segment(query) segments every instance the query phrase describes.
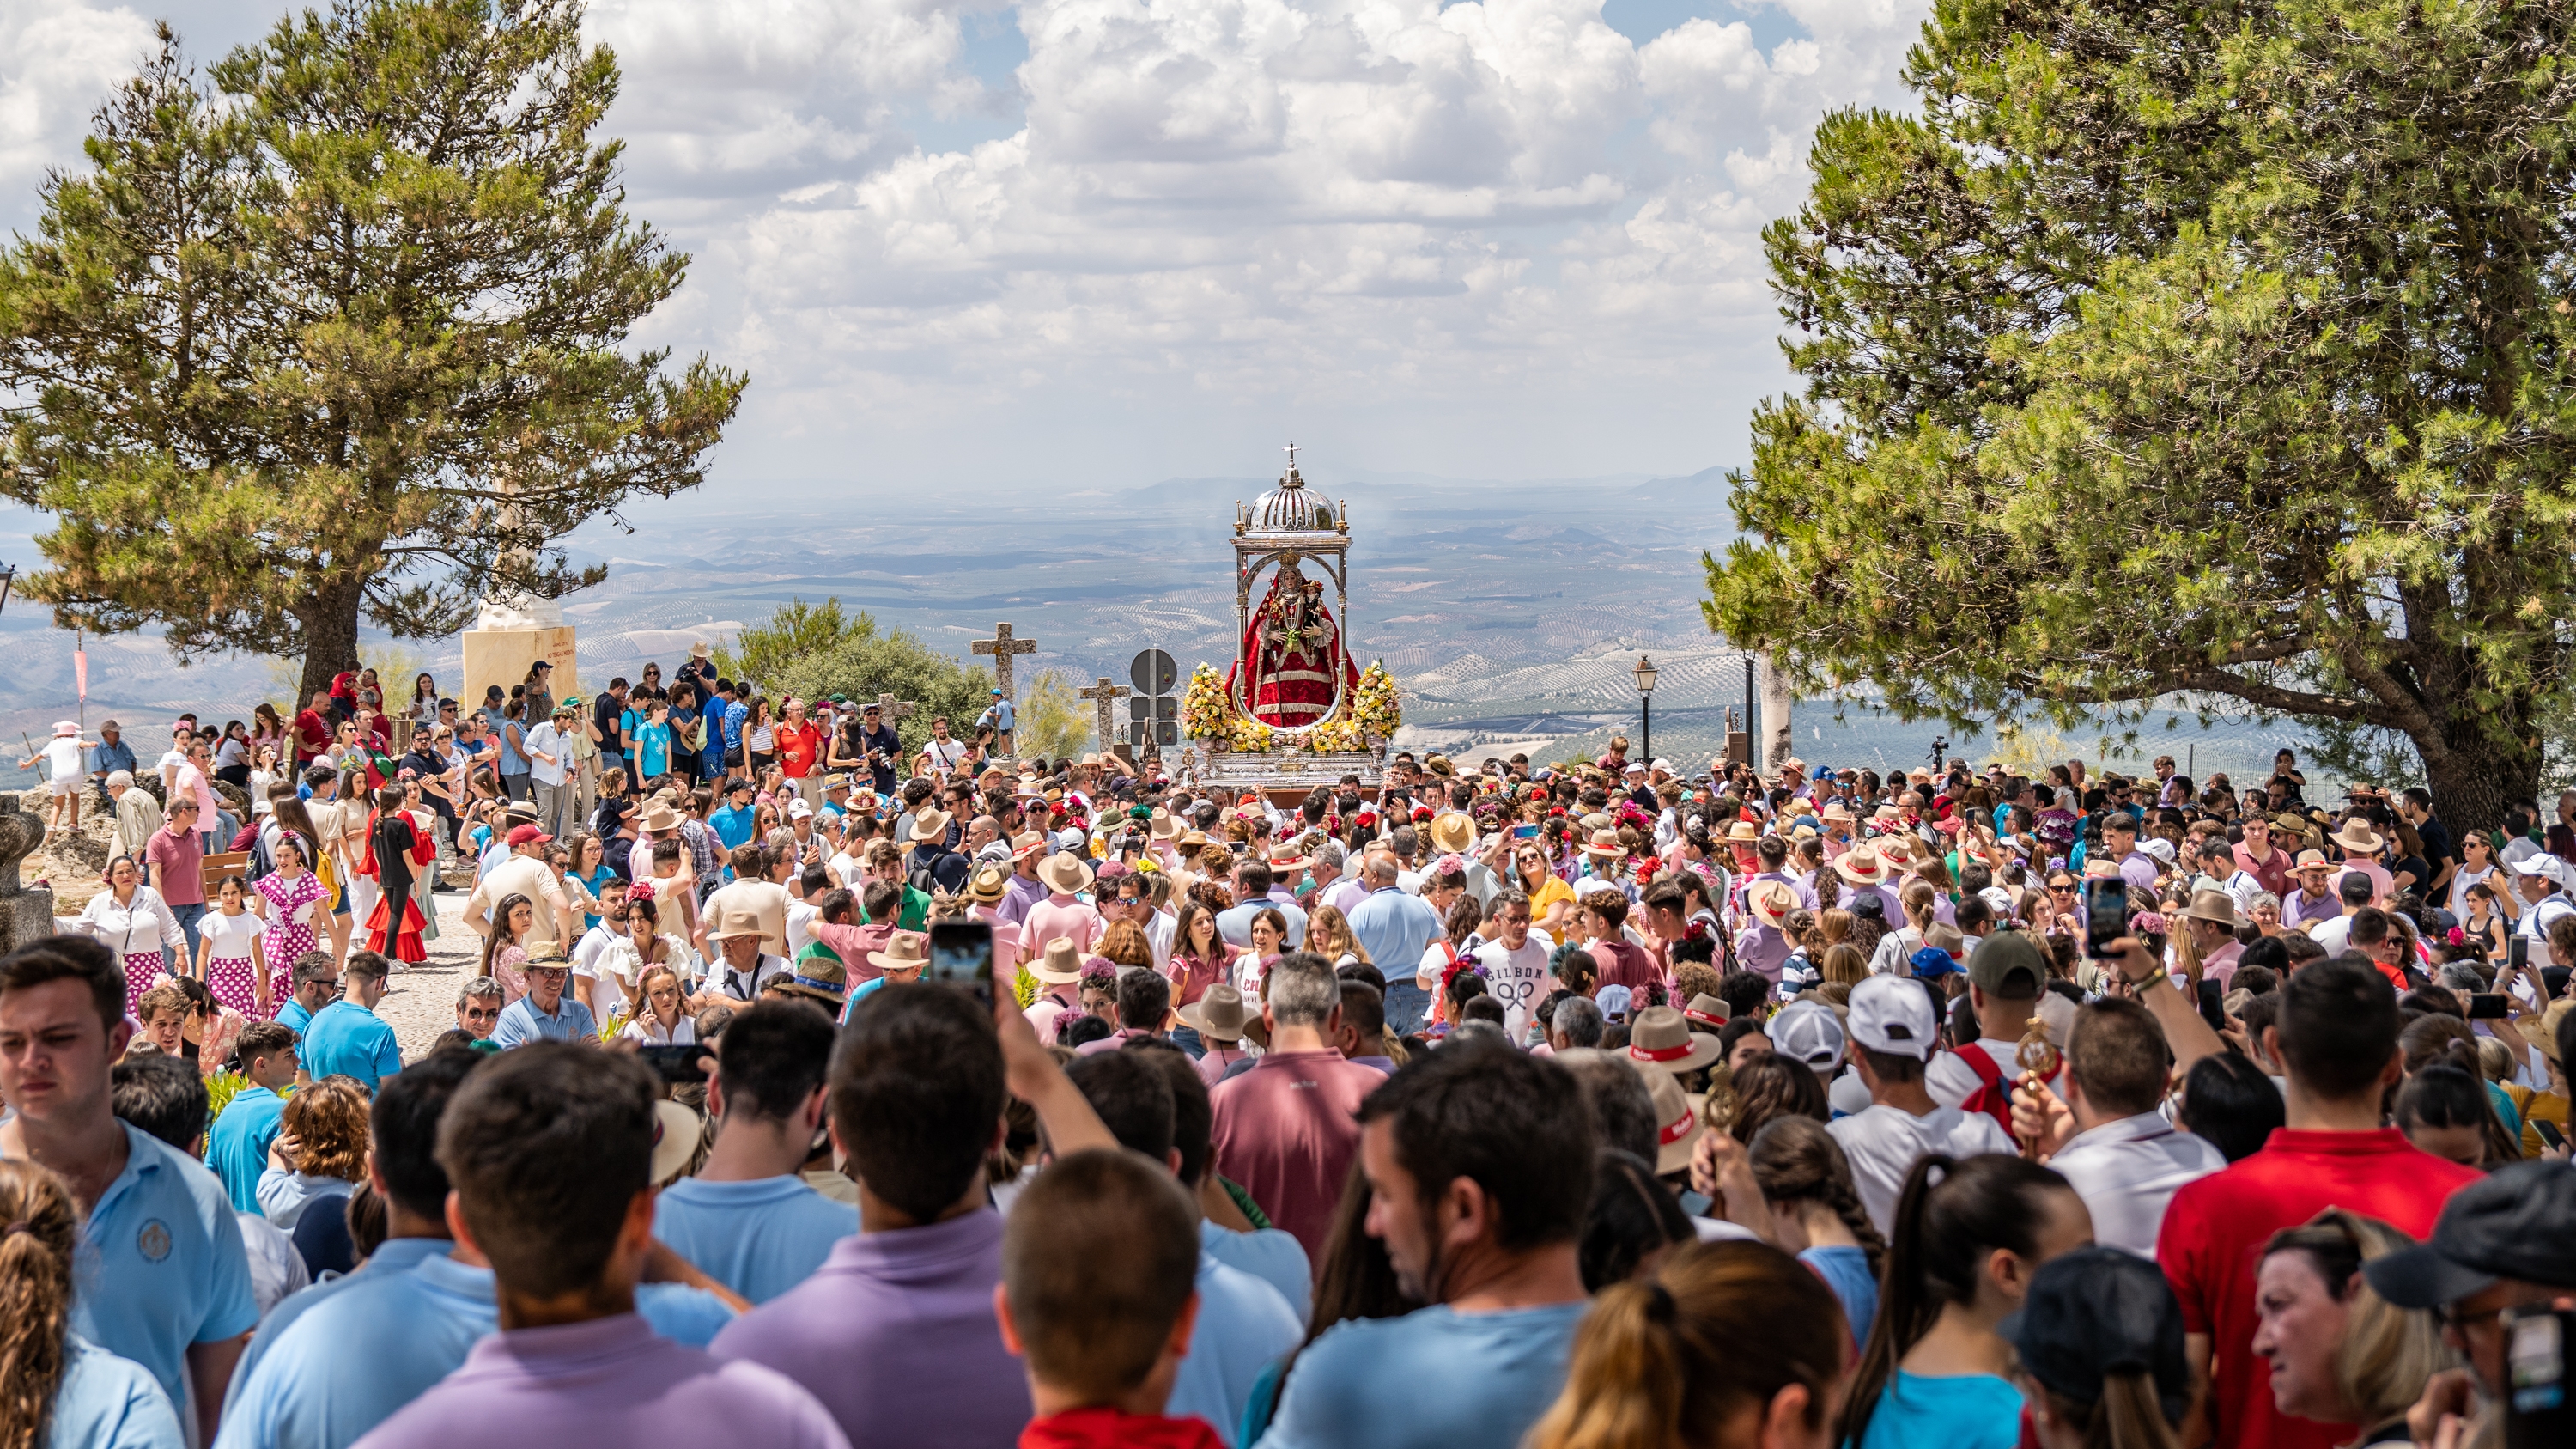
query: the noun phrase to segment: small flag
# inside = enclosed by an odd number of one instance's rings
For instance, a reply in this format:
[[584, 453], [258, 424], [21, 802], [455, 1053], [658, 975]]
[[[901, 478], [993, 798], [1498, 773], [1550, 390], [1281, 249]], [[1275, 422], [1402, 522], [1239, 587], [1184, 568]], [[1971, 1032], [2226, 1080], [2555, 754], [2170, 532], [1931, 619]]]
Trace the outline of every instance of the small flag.
[[88, 665], [85, 650], [75, 650], [75, 669], [78, 698], [85, 703], [87, 693], [88, 675]]

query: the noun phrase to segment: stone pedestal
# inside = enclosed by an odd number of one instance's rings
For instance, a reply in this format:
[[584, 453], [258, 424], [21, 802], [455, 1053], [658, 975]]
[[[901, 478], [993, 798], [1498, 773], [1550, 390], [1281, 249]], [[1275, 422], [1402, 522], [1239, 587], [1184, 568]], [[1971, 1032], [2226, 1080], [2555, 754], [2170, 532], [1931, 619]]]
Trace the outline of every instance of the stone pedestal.
[[9, 951], [55, 933], [54, 896], [50, 888], [21, 885], [21, 864], [24, 858], [42, 845], [45, 837], [44, 818], [21, 812], [19, 797], [13, 792], [0, 793], [0, 952]]
[[568, 625], [531, 628], [477, 628], [463, 633], [463, 690], [456, 696], [465, 711], [480, 707], [487, 686], [499, 685], [505, 698], [513, 687], [524, 683], [530, 666], [542, 658], [553, 664], [550, 686], [557, 700], [582, 692], [577, 675], [574, 629]]
[[1253, 753], [1213, 750], [1198, 741], [1183, 757], [1183, 773], [1191, 782], [1202, 786], [1275, 790], [1301, 800], [1315, 785], [1333, 786], [1346, 774], [1357, 775], [1364, 786], [1375, 787], [1383, 780], [1386, 752], [1383, 745], [1359, 751], [1318, 753], [1298, 751]]

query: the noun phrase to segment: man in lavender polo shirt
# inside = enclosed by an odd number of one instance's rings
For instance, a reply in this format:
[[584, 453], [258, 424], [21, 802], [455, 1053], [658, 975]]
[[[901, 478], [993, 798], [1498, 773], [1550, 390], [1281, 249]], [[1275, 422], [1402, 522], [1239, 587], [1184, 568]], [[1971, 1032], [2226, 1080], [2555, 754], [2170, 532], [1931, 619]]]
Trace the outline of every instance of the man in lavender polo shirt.
[[[1001, 1341], [993, 1300], [1001, 1269], [1002, 1215], [991, 1206], [982, 1170], [1012, 1095], [1032, 1104], [1057, 1153], [1117, 1145], [1005, 992], [990, 1016], [963, 991], [944, 985], [895, 982], [861, 1000], [840, 1036], [829, 1074], [830, 1132], [859, 1180], [859, 1233], [840, 1240], [810, 1279], [727, 1326], [711, 1345], [718, 1358], [773, 1367], [819, 1397], [855, 1449], [1009, 1449], [1033, 1414], [1026, 1375]], [[735, 1434], [721, 1443], [761, 1442]]]
[[1047, 899], [1049, 891], [1037, 874], [1038, 863], [1046, 853], [1048, 842], [1043, 832], [1032, 831], [1013, 838], [1011, 859], [1013, 870], [1002, 901], [995, 914], [997, 923], [1020, 928], [1031, 908]]
[[635, 1058], [570, 1043], [535, 1042], [487, 1062], [459, 1088], [440, 1124], [439, 1158], [451, 1181], [459, 1250], [487, 1258], [495, 1275], [500, 1331], [476, 1343], [459, 1369], [358, 1441], [361, 1449], [452, 1449], [462, 1431], [481, 1449], [554, 1449], [581, 1443], [743, 1443], [790, 1449], [846, 1449], [847, 1440], [813, 1396], [774, 1371], [750, 1363], [726, 1362], [661, 1337], [635, 1312], [635, 1290], [652, 1247], [654, 1197], [649, 1180], [657, 1081]]

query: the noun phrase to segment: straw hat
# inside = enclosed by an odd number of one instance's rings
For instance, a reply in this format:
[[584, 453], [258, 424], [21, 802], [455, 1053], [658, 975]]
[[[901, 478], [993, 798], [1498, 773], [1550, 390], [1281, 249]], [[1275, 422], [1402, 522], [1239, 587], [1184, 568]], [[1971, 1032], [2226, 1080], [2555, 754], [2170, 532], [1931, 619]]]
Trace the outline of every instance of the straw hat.
[[1826, 804], [1821, 813], [1821, 819], [1828, 822], [1845, 823], [1855, 823], [1856, 819], [1840, 799], [1836, 798]]
[[1000, 862], [987, 861], [977, 866], [970, 875], [966, 887], [966, 894], [971, 901], [984, 905], [995, 905], [1005, 897], [1011, 872]]
[[1721, 1050], [1719, 1039], [1713, 1035], [1690, 1031], [1690, 1024], [1681, 1011], [1669, 1006], [1650, 1006], [1636, 1013], [1631, 1027], [1628, 1054], [1633, 1063], [1660, 1068], [1667, 1073], [1684, 1073], [1702, 1068], [1716, 1060]]
[[1168, 841], [1177, 838], [1182, 832], [1182, 822], [1164, 809], [1157, 807], [1151, 813], [1149, 824], [1151, 839], [1158, 841]]
[[704, 1133], [704, 1123], [695, 1111], [675, 1101], [661, 1100], [655, 1102], [649, 1175], [652, 1182], [659, 1183], [677, 1175], [694, 1156]]
[[1582, 849], [1583, 854], [1609, 859], [1625, 858], [1629, 852], [1621, 842], [1615, 828], [1595, 829]]
[[792, 975], [771, 978], [762, 988], [767, 991], [804, 997], [831, 1008], [838, 1008], [847, 997], [847, 972], [841, 963], [818, 954], [797, 962]]
[[1209, 987], [1199, 1000], [1179, 1009], [1178, 1018], [1208, 1040], [1223, 1042], [1240, 1042], [1252, 1015], [1241, 992], [1231, 985], [1217, 984]]
[[1728, 827], [1725, 837], [1729, 842], [1753, 842], [1759, 839], [1761, 831], [1751, 822], [1739, 819]]
[[1463, 812], [1449, 811], [1435, 816], [1430, 824], [1429, 834], [1436, 853], [1465, 855], [1473, 849], [1476, 839], [1476, 831], [1472, 817]]
[[1028, 831], [1011, 838], [1012, 853], [1010, 859], [1015, 862], [1044, 849], [1048, 843], [1048, 838], [1043, 831]]
[[925, 933], [897, 931], [889, 937], [887, 950], [866, 953], [869, 963], [887, 971], [912, 969], [927, 966]]
[[2180, 913], [2183, 917], [2227, 926], [2232, 930], [2239, 924], [2233, 898], [2224, 891], [2202, 890], [2194, 893], [2188, 906]]
[[1748, 893], [1747, 903], [1756, 917], [1763, 924], [1778, 930], [1785, 922], [1786, 916], [1801, 904], [1795, 888], [1783, 881], [1763, 881]]
[[1051, 985], [1076, 984], [1082, 977], [1082, 956], [1070, 937], [1057, 937], [1047, 941], [1041, 958], [1028, 964], [1032, 974], [1040, 982]]
[[1701, 1110], [1706, 1098], [1684, 1092], [1670, 1072], [1656, 1069], [1656, 1064], [1633, 1062], [1645, 1081], [1655, 1109], [1659, 1143], [1656, 1170], [1659, 1176], [1688, 1169], [1697, 1142], [1702, 1133]]
[[1683, 1014], [1688, 1021], [1713, 1028], [1723, 1028], [1731, 1019], [1731, 1006], [1725, 1001], [1704, 992], [1694, 996], [1684, 1009]]
[[952, 820], [948, 813], [934, 809], [925, 809], [912, 816], [913, 833], [903, 844], [903, 849], [908, 851], [916, 847], [934, 842], [944, 845], [946, 832]]
[[1885, 865], [1877, 850], [1870, 846], [1862, 845], [1850, 850], [1836, 861], [1834, 867], [1838, 875], [1846, 882], [1857, 885], [1879, 885], [1886, 877]]
[[1078, 894], [1092, 883], [1092, 873], [1087, 865], [1070, 853], [1060, 852], [1039, 863], [1037, 875], [1050, 891], [1066, 894]]
[[680, 829], [682, 821], [678, 813], [666, 804], [658, 804], [647, 813], [639, 828], [649, 834]]
[[2374, 854], [2384, 846], [2381, 839], [2359, 816], [2346, 820], [2341, 829], [2328, 838], [2348, 853], [2367, 856]]
[[2541, 1051], [2548, 1060], [2562, 1065], [2557, 1040], [2559, 1026], [2571, 1010], [2576, 1010], [2576, 997], [2562, 997], [2552, 1002], [2537, 1018], [2527, 1015], [2517, 1018], [2514, 1024], [2524, 1038]]
[[709, 940], [720, 940], [735, 937], [761, 937], [765, 934], [756, 910], [747, 906], [730, 905], [717, 912], [708, 933]]

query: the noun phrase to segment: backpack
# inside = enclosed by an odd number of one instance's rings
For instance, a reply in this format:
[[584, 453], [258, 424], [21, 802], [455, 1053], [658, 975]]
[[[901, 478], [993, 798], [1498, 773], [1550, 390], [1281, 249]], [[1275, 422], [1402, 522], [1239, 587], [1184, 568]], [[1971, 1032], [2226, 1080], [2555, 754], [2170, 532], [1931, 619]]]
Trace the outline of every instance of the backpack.
[[2011, 1083], [1988, 1052], [1981, 1050], [1960, 1050], [1952, 1053], [1978, 1077], [1981, 1085], [1959, 1104], [1963, 1111], [1971, 1114], [1982, 1113], [1993, 1117], [2008, 1137], [2014, 1137], [2011, 1110]]

